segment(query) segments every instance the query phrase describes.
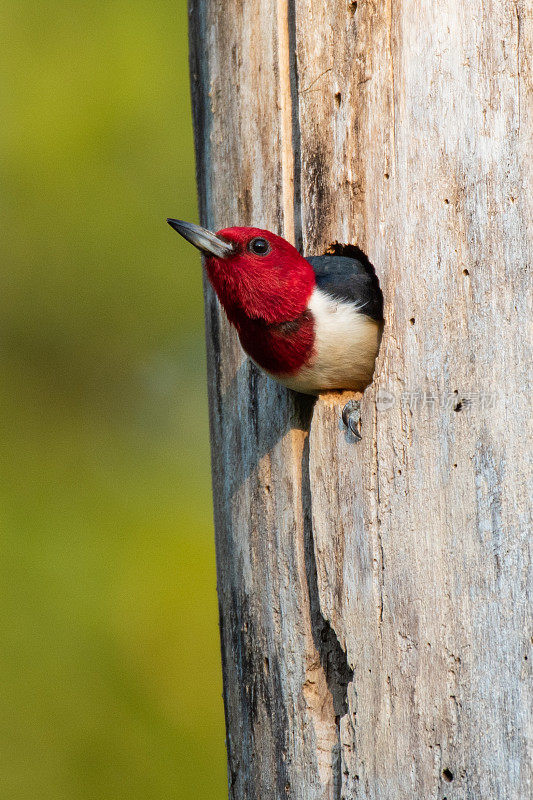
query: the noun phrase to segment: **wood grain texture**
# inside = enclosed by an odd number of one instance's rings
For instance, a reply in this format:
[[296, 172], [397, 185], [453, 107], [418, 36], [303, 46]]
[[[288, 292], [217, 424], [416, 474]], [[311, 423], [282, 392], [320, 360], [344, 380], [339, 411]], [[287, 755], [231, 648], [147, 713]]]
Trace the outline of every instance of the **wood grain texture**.
[[206, 314], [216, 536], [230, 793], [236, 799], [519, 800], [531, 797], [530, 563], [529, 559], [531, 472], [527, 440], [531, 416], [531, 297], [528, 261], [531, 252], [532, 10], [525, 2], [389, 0], [334, 4], [321, 0], [190, 0], [191, 66], [201, 218], [209, 228], [252, 223], [285, 235], [310, 255], [323, 252], [332, 241], [357, 243], [375, 265], [385, 296], [386, 324], [374, 381], [362, 398], [362, 441], [356, 445], [339, 422], [343, 399], [332, 394], [312, 403], [279, 387], [249, 363], [206, 284]]

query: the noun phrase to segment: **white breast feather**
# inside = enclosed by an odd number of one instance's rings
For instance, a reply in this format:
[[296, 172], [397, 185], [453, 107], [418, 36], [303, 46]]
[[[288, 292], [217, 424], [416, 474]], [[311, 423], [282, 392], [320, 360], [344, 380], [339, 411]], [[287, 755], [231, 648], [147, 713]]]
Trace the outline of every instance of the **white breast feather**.
[[309, 302], [309, 309], [313, 314], [315, 325], [315, 339], [314, 354], [310, 362], [293, 375], [275, 378], [287, 386], [298, 391], [313, 394], [322, 391], [337, 389], [361, 389], [370, 382], [379, 345], [381, 333], [381, 324], [362, 313], [352, 303], [334, 298], [316, 287]]

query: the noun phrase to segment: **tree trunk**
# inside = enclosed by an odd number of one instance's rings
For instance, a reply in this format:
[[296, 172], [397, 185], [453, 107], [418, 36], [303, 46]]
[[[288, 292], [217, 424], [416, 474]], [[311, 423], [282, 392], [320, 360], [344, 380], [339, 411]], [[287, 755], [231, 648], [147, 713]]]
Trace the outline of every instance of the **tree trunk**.
[[519, 0], [361, 1], [291, 0], [190, 0], [191, 63], [201, 220], [209, 228], [253, 224], [283, 234], [309, 255], [323, 253], [332, 242], [357, 243], [375, 265], [385, 297], [385, 328], [374, 381], [362, 397], [362, 442], [354, 443], [339, 421], [343, 398], [325, 395], [316, 402], [283, 389], [256, 369], [244, 355], [208, 284], [205, 291], [215, 519], [230, 793], [233, 799], [524, 800], [532, 795], [527, 745], [529, 708], [528, 493], [527, 427], [529, 418], [530, 318], [526, 272], [532, 215], [529, 173], [531, 158], [531, 7]]

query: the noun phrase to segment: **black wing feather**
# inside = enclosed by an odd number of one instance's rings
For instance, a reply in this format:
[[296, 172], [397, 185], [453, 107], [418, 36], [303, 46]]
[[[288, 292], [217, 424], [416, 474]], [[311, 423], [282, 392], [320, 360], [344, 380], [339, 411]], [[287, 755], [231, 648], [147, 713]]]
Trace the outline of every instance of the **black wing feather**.
[[320, 289], [336, 299], [352, 302], [357, 304], [362, 313], [378, 321], [383, 321], [383, 298], [377, 277], [370, 262], [366, 263], [356, 258], [338, 255], [305, 257], [314, 269], [317, 285]]

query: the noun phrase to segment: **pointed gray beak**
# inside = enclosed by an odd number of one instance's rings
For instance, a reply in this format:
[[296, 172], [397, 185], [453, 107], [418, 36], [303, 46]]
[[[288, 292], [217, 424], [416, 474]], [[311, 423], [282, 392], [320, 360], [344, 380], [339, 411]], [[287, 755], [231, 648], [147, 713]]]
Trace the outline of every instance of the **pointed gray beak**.
[[168, 224], [190, 243], [205, 253], [213, 255], [219, 258], [227, 258], [235, 252], [233, 245], [226, 241], [218, 237], [212, 232], [197, 225], [179, 220], [168, 218], [167, 220]]

